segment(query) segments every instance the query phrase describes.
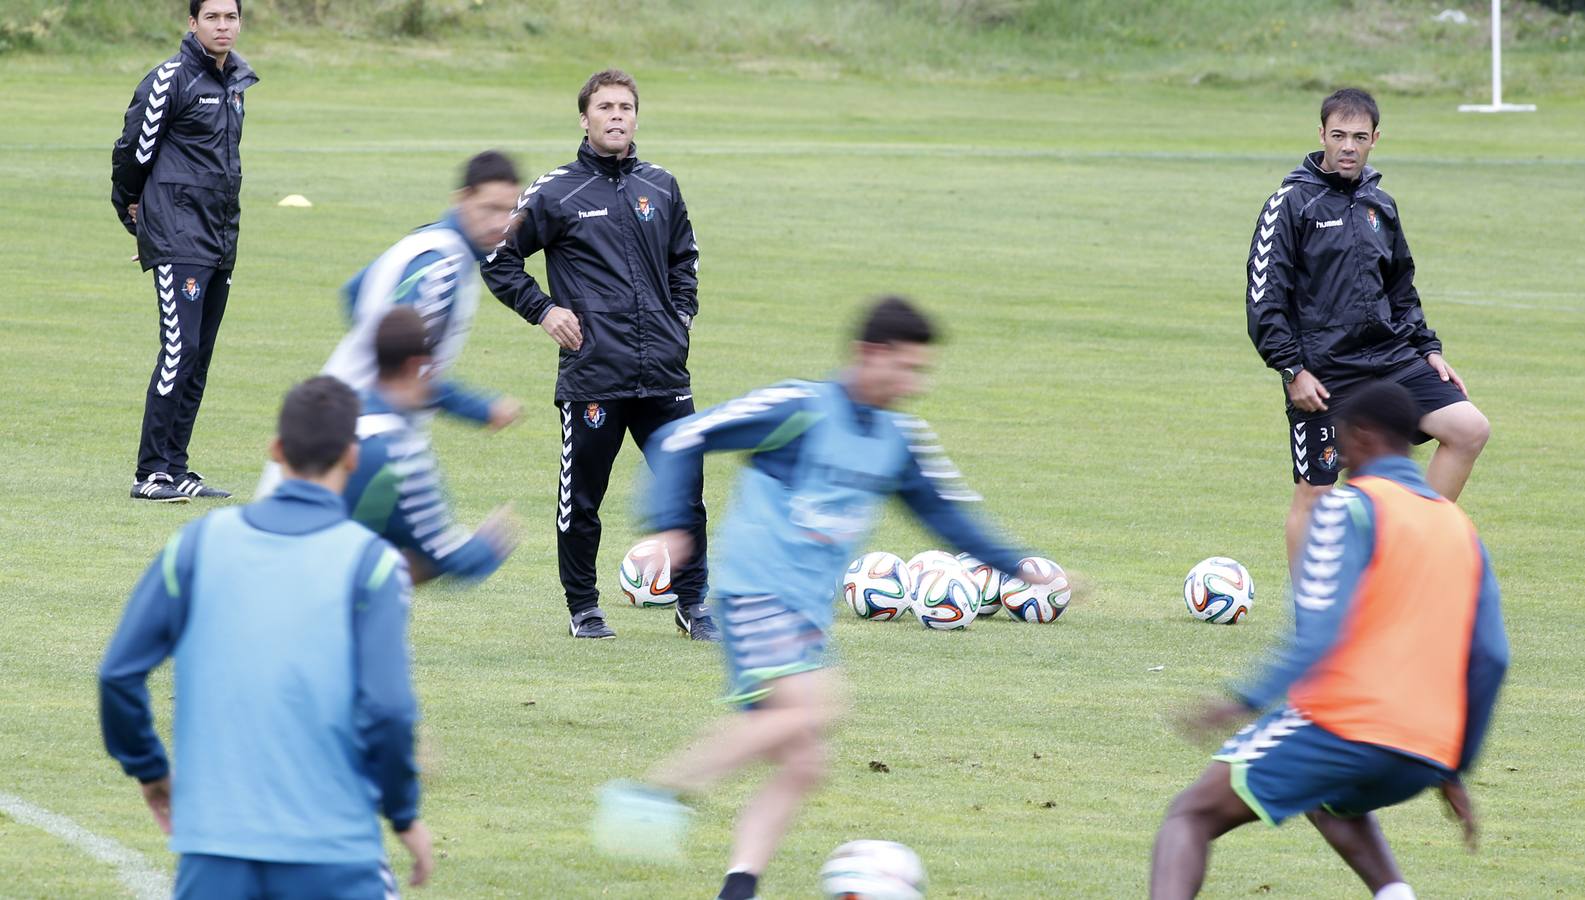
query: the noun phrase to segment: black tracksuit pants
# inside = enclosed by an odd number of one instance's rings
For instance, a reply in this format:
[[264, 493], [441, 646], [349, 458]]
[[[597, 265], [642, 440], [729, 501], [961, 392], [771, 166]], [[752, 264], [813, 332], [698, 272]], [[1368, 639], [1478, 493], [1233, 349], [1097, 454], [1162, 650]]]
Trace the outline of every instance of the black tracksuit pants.
[[[563, 441], [561, 451], [556, 517], [559, 572], [570, 612], [577, 614], [598, 604], [596, 565], [601, 533], [599, 510], [607, 489], [610, 472], [626, 435], [630, 434], [641, 450], [659, 427], [695, 412], [691, 393], [684, 391], [676, 395], [608, 400], [564, 402], [559, 405]], [[693, 500], [693, 521], [689, 529], [694, 546], [693, 557], [687, 565], [673, 572], [673, 583], [678, 595], [678, 605], [686, 609], [702, 602], [707, 594], [706, 516], [701, 494], [696, 493]], [[702, 462], [693, 478], [702, 492]]]
[[136, 474], [140, 481], [155, 472], [166, 472], [176, 480], [188, 471], [188, 446], [199, 409], [218, 331], [227, 305], [232, 271], [228, 270], [173, 264], [154, 267], [160, 346], [147, 390]]

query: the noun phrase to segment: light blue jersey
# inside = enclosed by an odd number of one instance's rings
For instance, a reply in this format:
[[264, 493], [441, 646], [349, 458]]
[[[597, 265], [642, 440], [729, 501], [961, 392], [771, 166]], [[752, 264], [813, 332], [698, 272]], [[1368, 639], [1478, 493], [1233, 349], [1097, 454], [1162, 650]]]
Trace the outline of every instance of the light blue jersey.
[[948, 542], [1005, 571], [1015, 571], [1022, 556], [983, 529], [964, 507], [978, 496], [967, 490], [922, 421], [903, 414], [856, 404], [841, 383], [789, 381], [677, 421], [656, 433], [645, 453], [656, 476], [649, 513], [656, 530], [684, 527], [690, 489], [687, 459], [715, 450], [750, 450], [750, 456], [725, 523], [713, 539], [712, 584], [721, 596], [771, 595], [824, 631], [831, 625], [836, 584], [869, 531], [877, 505], [895, 493]]
[[[214, 512], [180, 531], [139, 580], [100, 668], [101, 719], [106, 746], [128, 774], [145, 782], [172, 776], [172, 850], [182, 854], [301, 864], [378, 864], [385, 858], [378, 813], [405, 830], [418, 815], [419, 793], [412, 735], [418, 711], [411, 683], [406, 629], [411, 584], [400, 552], [348, 518], [341, 498], [323, 486], [289, 479], [267, 500]], [[147, 674], [168, 658], [174, 658], [174, 769], [155, 730]]]

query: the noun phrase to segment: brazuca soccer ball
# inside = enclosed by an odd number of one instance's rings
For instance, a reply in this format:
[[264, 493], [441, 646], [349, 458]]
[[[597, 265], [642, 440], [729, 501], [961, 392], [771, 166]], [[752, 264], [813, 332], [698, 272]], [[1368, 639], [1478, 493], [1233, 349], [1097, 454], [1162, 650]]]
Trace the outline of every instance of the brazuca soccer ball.
[[981, 597], [981, 605], [977, 615], [981, 618], [990, 618], [1002, 609], [1001, 597], [1005, 577], [1002, 572], [964, 552], [957, 557], [980, 591]]
[[943, 550], [925, 550], [908, 560], [906, 566], [909, 574], [916, 586], [920, 577], [926, 569], [936, 567], [941, 565], [957, 563], [957, 557]]
[[1219, 624], [1234, 624], [1249, 612], [1252, 606], [1254, 591], [1253, 581], [1247, 569], [1235, 560], [1224, 557], [1211, 557], [1200, 562], [1191, 569], [1184, 582], [1183, 597], [1188, 610], [1196, 619]]
[[842, 593], [849, 606], [859, 618], [885, 621], [897, 618], [911, 609], [912, 580], [902, 559], [888, 551], [874, 551], [854, 560], [847, 569], [842, 584]]
[[655, 540], [644, 540], [635, 545], [625, 556], [620, 567], [618, 577], [622, 592], [632, 605], [643, 607], [666, 607], [674, 605], [678, 598], [673, 588], [669, 555], [665, 548]]
[[822, 895], [829, 900], [923, 900], [926, 886], [926, 873], [918, 855], [905, 845], [884, 840], [857, 840], [842, 845], [832, 852], [820, 871]]
[[1043, 583], [1027, 584], [1021, 577], [1009, 576], [1004, 580], [1001, 597], [1002, 604], [1013, 618], [1030, 623], [1047, 623], [1055, 621], [1066, 610], [1071, 598], [1071, 587], [1064, 570], [1052, 560], [1032, 556], [1021, 561], [1021, 568], [1031, 567], [1048, 579]]
[[976, 618], [980, 603], [979, 589], [965, 569], [951, 556], [948, 561], [923, 570], [914, 586], [913, 610], [923, 625], [934, 630], [954, 630], [968, 627]]

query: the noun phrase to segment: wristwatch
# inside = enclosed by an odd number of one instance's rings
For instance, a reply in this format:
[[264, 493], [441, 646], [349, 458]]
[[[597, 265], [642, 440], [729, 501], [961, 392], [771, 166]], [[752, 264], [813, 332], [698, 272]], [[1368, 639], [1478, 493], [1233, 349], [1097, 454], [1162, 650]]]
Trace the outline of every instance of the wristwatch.
[[1295, 365], [1281, 369], [1280, 374], [1284, 385], [1293, 383], [1299, 373], [1303, 371], [1304, 367], [1300, 363]]

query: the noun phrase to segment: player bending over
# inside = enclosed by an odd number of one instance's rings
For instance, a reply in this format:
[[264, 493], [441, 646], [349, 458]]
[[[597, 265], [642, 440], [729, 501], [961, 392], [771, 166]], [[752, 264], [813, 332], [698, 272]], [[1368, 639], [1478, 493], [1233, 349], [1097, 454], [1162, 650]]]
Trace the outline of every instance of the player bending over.
[[398, 307], [388, 312], [372, 337], [378, 374], [373, 385], [361, 395], [362, 413], [358, 420], [360, 451], [357, 468], [348, 481], [344, 496], [351, 517], [391, 542], [407, 556], [415, 584], [443, 575], [480, 580], [494, 572], [516, 547], [518, 528], [507, 506], [491, 514], [472, 536], [454, 523], [426, 429], [417, 418], [433, 405], [437, 387], [429, 334], [419, 313], [409, 307]]
[[1337, 442], [1351, 475], [1348, 484], [1318, 498], [1303, 551], [1293, 568], [1295, 631], [1258, 678], [1236, 690], [1237, 700], [1208, 707], [1187, 723], [1196, 728], [1217, 728], [1274, 705], [1286, 692], [1288, 703], [1232, 735], [1197, 782], [1175, 798], [1157, 835], [1152, 862], [1151, 897], [1160, 900], [1193, 897], [1203, 882], [1211, 840], [1257, 819], [1272, 825], [1303, 812], [1380, 900], [1413, 900], [1371, 811], [1404, 801], [1435, 785], [1461, 821], [1473, 850], [1476, 822], [1460, 776], [1471, 769], [1484, 738], [1509, 659], [1495, 575], [1475, 528], [1459, 508], [1433, 491], [1407, 454], [1422, 415], [1411, 392], [1394, 382], [1374, 382], [1357, 389], [1339, 415]]
[[[433, 387], [428, 405], [416, 421], [426, 422], [434, 409], [499, 430], [514, 422], [521, 414], [521, 402], [509, 397], [493, 397], [444, 378], [464, 348], [477, 306], [480, 282], [476, 266], [508, 230], [520, 183], [512, 159], [494, 150], [473, 156], [464, 166], [461, 184], [453, 194], [453, 205], [440, 220], [406, 235], [351, 279], [343, 288], [350, 327], [321, 372], [335, 377], [360, 393], [367, 391], [376, 380], [377, 366], [373, 344], [374, 333], [388, 312], [399, 305], [418, 311], [430, 332]], [[268, 495], [279, 481], [279, 469], [273, 464], [267, 465], [255, 494], [257, 498]]]
[[775, 766], [770, 780], [742, 811], [721, 900], [744, 900], [755, 896], [757, 882], [794, 817], [826, 772], [826, 734], [838, 714], [839, 678], [824, 662], [837, 581], [867, 532], [876, 506], [894, 493], [948, 542], [1005, 571], [1038, 582], [1018, 553], [984, 530], [961, 502], [979, 498], [964, 488], [938, 448], [918, 446], [923, 424], [890, 408], [922, 390], [934, 333], [931, 325], [907, 300], [886, 297], [870, 310], [852, 347], [851, 366], [834, 382], [786, 382], [677, 421], [656, 433], [645, 452], [654, 473], [648, 516], [675, 565], [692, 551], [687, 530], [702, 454], [715, 451], [749, 451], [736, 499], [718, 540], [714, 581], [729, 678], [729, 697], [741, 710], [651, 772], [646, 784], [613, 781], [602, 792], [595, 837], [603, 847], [666, 856], [677, 855], [689, 810], [676, 795], [701, 791], [757, 759]]

